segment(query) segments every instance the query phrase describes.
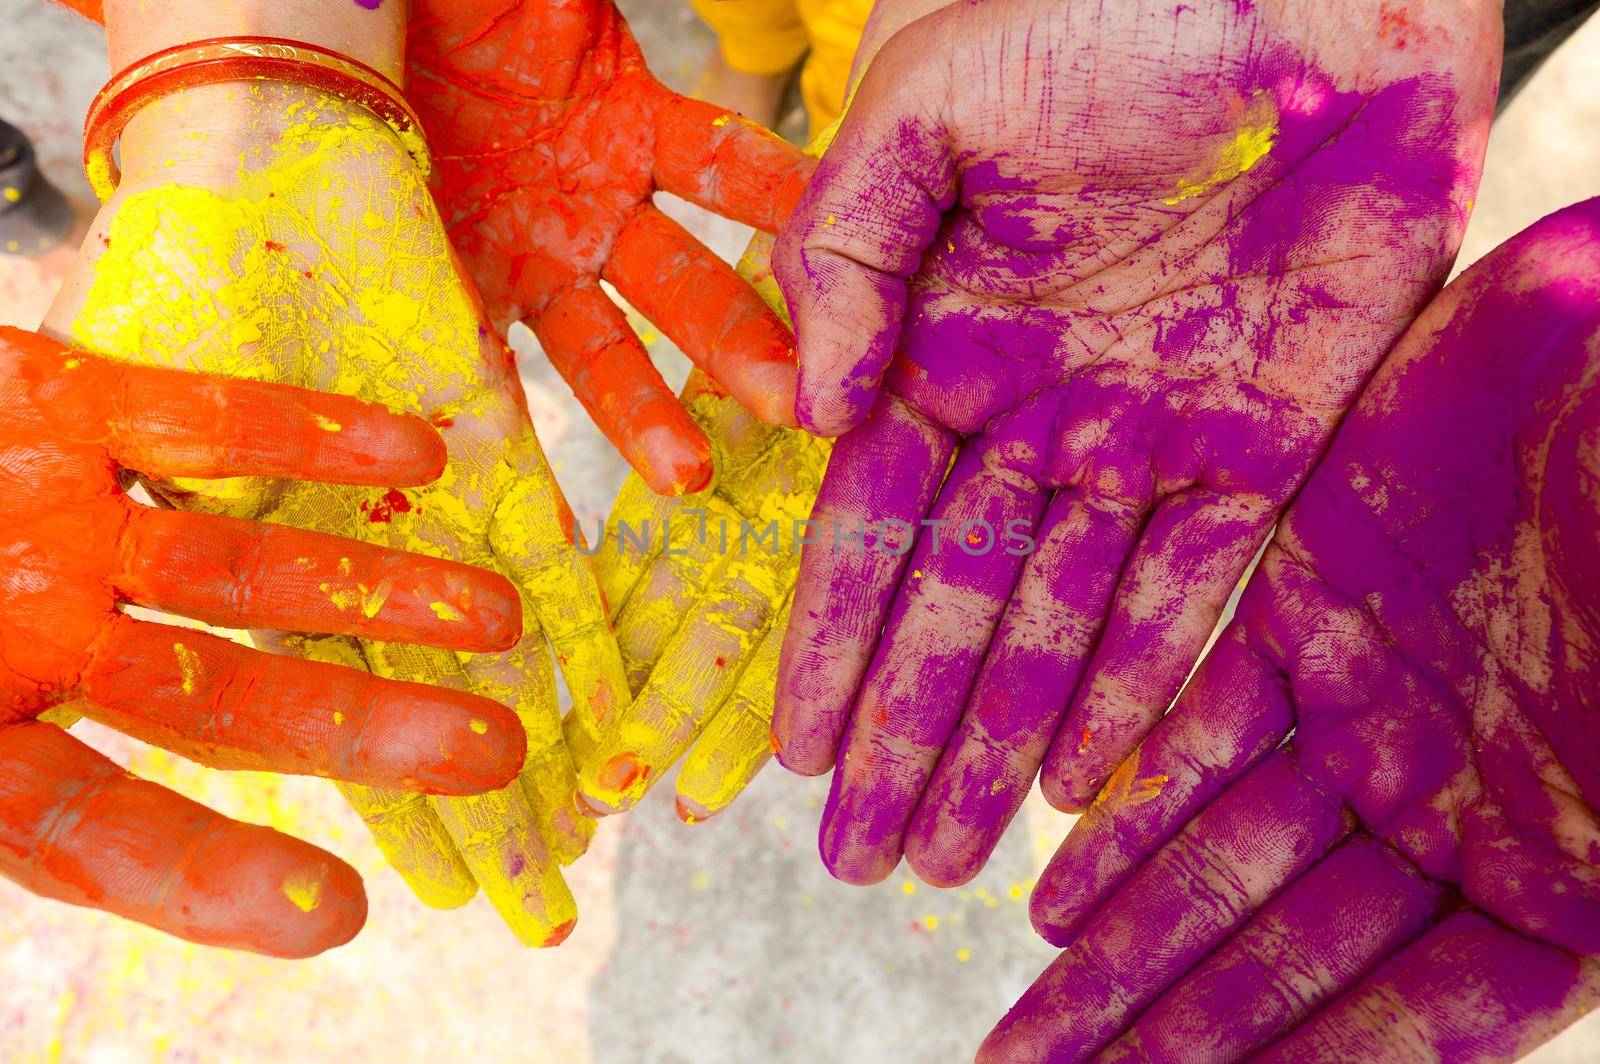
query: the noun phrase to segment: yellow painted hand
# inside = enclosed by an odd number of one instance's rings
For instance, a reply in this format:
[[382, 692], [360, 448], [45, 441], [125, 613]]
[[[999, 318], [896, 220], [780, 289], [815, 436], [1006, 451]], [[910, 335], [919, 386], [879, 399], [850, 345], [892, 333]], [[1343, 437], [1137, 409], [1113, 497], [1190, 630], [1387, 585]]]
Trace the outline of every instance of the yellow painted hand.
[[[101, 212], [79, 268], [49, 321], [75, 344], [102, 354], [355, 395], [428, 416], [447, 441], [451, 461], [442, 479], [424, 489], [362, 489], [262, 480], [151, 483], [151, 492], [173, 506], [312, 528], [497, 569], [523, 592], [524, 638], [504, 655], [469, 655], [337, 638], [287, 637], [274, 642], [278, 649], [367, 668], [382, 676], [468, 689], [515, 707], [528, 733], [528, 758], [518, 783], [488, 796], [452, 799], [343, 787], [386, 855], [422, 901], [441, 908], [464, 904], [481, 887], [522, 942], [552, 946], [568, 934], [577, 912], [559, 868], [583, 853], [593, 828], [576, 803], [575, 768], [563, 738], [551, 650], [576, 700], [570, 732], [592, 740], [598, 720], [627, 703], [626, 683], [591, 563], [574, 545], [574, 524], [531, 427], [512, 356], [485, 322], [476, 293], [462, 277], [424, 181], [391, 131], [359, 109], [286, 86], [247, 89], [271, 133], [253, 134], [239, 164], [216, 165], [217, 142], [198, 141], [196, 150], [213, 158], [197, 168], [176, 152], [177, 169], [129, 180]], [[343, 609], [375, 611], [387, 592], [379, 585], [334, 601]]]
[[[678, 815], [692, 823], [729, 806], [772, 755], [770, 726], [778, 658], [799, 560], [799, 545], [826, 466], [830, 443], [803, 432], [765, 426], [696, 371], [683, 392], [684, 404], [711, 441], [716, 473], [712, 485], [696, 495], [671, 498], [655, 495], [637, 474], [630, 476], [616, 502], [597, 556], [629, 683], [636, 694], [631, 706], [606, 723], [598, 745], [580, 762], [580, 789], [591, 807], [615, 813], [631, 806], [688, 750], [676, 782]], [[738, 269], [782, 316], [782, 301], [768, 269], [771, 239], [759, 234]]]

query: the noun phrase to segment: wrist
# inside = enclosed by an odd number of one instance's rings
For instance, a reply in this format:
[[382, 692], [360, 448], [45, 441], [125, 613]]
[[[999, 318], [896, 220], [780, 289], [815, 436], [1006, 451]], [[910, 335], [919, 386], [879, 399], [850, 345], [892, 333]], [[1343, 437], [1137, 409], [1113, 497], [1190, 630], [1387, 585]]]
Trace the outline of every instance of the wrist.
[[316, 87], [290, 82], [264, 81], [193, 87], [150, 102], [129, 122], [122, 139], [122, 189], [130, 190], [172, 183], [220, 191], [234, 187], [246, 175], [279, 161], [284, 153], [319, 136], [318, 128], [358, 128], [364, 153], [392, 154], [394, 166], [415, 167], [415, 162], [401, 136], [360, 103], [334, 96]]
[[365, 0], [334, 3], [327, 0], [273, 0], [269, 3], [216, 4], [210, 0], [171, 0], [156, 6], [144, 0], [106, 0], [105, 12], [111, 68], [118, 71], [158, 51], [211, 38], [238, 36], [279, 37], [320, 46], [365, 64], [399, 85], [403, 75], [407, 0]]
[[[160, 52], [219, 37], [276, 37], [316, 46], [368, 66], [397, 86], [403, 78], [406, 0], [366, 0], [334, 4], [324, 0], [274, 0], [270, 3], [215, 4], [207, 0], [172, 0], [156, 7], [141, 0], [106, 0], [105, 11], [112, 70], [121, 71]], [[290, 82], [244, 80], [222, 84], [194, 86], [141, 104], [121, 134], [121, 167], [128, 181], [178, 181], [212, 185], [233, 176], [254, 150], [276, 143], [294, 122], [304, 122], [306, 109], [333, 111], [355, 106], [315, 87]]]

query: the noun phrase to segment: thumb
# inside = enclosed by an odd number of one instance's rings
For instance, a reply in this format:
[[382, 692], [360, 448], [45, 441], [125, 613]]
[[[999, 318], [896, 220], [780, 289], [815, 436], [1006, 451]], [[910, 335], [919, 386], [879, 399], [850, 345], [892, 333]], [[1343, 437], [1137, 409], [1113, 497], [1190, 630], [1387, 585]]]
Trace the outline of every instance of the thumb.
[[942, 216], [956, 201], [956, 182], [942, 108], [948, 76], [937, 51], [917, 44], [915, 28], [899, 35], [884, 48], [867, 73], [793, 218], [780, 234], [772, 262], [793, 322], [800, 361], [796, 416], [802, 427], [822, 437], [842, 434], [864, 419], [897, 345], [907, 302], [907, 286], [938, 230]]

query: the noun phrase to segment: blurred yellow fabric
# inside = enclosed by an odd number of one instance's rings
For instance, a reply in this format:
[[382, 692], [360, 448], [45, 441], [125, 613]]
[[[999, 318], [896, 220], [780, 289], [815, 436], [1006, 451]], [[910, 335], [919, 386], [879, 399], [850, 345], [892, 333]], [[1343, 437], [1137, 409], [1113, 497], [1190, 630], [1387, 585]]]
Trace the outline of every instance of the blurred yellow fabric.
[[695, 11], [717, 34], [720, 52], [728, 66], [739, 73], [767, 76], [785, 73], [803, 61], [799, 83], [809, 119], [811, 139], [838, 118], [843, 108], [853, 58], [874, 0], [691, 0]]

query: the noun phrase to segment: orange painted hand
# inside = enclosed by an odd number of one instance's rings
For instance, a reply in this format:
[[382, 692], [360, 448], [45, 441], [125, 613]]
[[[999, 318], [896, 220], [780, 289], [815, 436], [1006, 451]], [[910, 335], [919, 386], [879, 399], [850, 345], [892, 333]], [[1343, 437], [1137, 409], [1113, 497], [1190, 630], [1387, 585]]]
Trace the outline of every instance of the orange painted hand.
[[[481, 889], [525, 944], [554, 945], [566, 936], [578, 914], [560, 868], [583, 853], [594, 827], [576, 801], [576, 769], [564, 737], [555, 674], [558, 665], [576, 699], [571, 730], [578, 737], [597, 735], [597, 719], [625, 704], [629, 695], [592, 566], [574, 545], [573, 521], [532, 428], [513, 362], [460, 271], [423, 178], [394, 134], [364, 110], [294, 86], [262, 85], [192, 90], [150, 105], [124, 140], [124, 184], [96, 221], [81, 265], [52, 312], [51, 325], [86, 350], [131, 361], [148, 361], [347, 394], [422, 414], [439, 427], [450, 457], [441, 479], [421, 489], [351, 488], [247, 479], [201, 483], [169, 478], [150, 481], [150, 490], [175, 507], [272, 521], [465, 562], [505, 574], [521, 595], [525, 630], [521, 642], [499, 654], [448, 653], [371, 639], [278, 637], [273, 644], [298, 655], [367, 668], [378, 675], [472, 691], [515, 708], [528, 735], [528, 755], [518, 783], [485, 796], [424, 799], [394, 788], [344, 788], [386, 855], [421, 899], [439, 908], [461, 905]], [[357, 615], [381, 606], [385, 587], [364, 582], [328, 593], [336, 606]], [[432, 608], [445, 624], [465, 624], [458, 608], [443, 600]]]
[[[509, 709], [478, 696], [255, 651], [199, 631], [130, 619], [120, 608], [128, 602], [225, 626], [325, 632], [468, 651], [498, 651], [516, 643], [520, 622], [516, 591], [501, 575], [314, 532], [218, 516], [164, 511], [133, 503], [122, 490], [125, 469], [159, 477], [267, 477], [369, 485], [421, 485], [444, 469], [444, 445], [426, 423], [357, 400], [285, 387], [118, 364], [70, 351], [36, 334], [0, 327], [0, 469], [8, 483], [0, 499], [0, 872], [35, 893], [129, 917], [189, 940], [283, 956], [307, 956], [348, 941], [365, 921], [366, 899], [357, 873], [331, 854], [267, 828], [232, 821], [155, 784], [137, 779], [40, 716], [58, 705], [207, 765], [331, 776], [355, 783], [458, 796], [492, 790], [515, 778], [526, 750], [522, 730]], [[368, 610], [341, 610], [336, 597], [370, 587], [387, 590]], [[462, 618], [450, 625], [437, 614], [442, 604]]]
[[408, 95], [420, 114], [436, 156], [435, 192], [451, 236], [498, 326], [524, 319], [596, 422], [654, 491], [674, 494], [701, 490], [712, 478], [711, 448], [702, 430], [664, 383], [620, 310], [600, 287], [605, 279], [674, 342], [724, 390], [768, 424], [793, 425], [794, 351], [790, 332], [736, 273], [651, 204], [657, 190], [770, 232], [793, 209], [811, 164], [774, 135], [721, 109], [673, 94], [652, 77], [628, 28], [610, 0], [421, 0], [413, 10], [408, 47]]

